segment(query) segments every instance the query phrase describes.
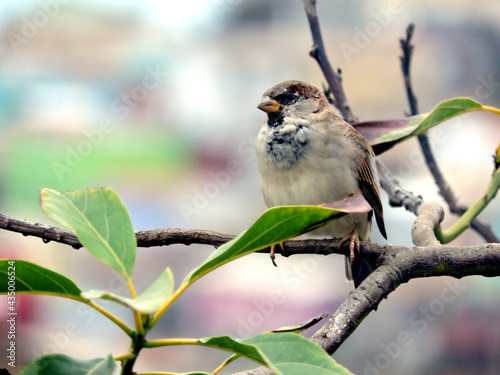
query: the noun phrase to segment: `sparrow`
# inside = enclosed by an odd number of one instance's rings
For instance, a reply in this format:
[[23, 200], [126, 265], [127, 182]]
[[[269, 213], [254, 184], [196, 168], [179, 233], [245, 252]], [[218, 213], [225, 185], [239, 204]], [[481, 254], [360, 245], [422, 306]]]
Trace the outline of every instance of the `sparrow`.
[[[319, 89], [304, 82], [293, 80], [289, 80], [275, 85], [264, 93], [258, 108], [268, 114], [256, 139], [256, 153], [262, 193], [268, 207], [287, 205], [315, 205], [339, 201], [354, 193], [360, 193], [373, 208], [372, 212], [360, 214], [348, 214], [326, 225], [315, 230], [313, 234], [330, 236], [341, 239], [340, 246], [349, 241], [350, 256], [346, 258], [346, 275], [349, 280], [353, 280], [356, 287], [376, 268], [365, 259], [355, 256], [355, 249], [359, 253], [359, 241], [368, 241], [371, 233], [371, 221], [374, 212], [378, 227], [383, 237], [387, 238], [383, 217], [383, 209], [380, 198], [380, 188], [374, 153], [370, 145], [362, 135], [340, 117]], [[274, 264], [274, 247], [270, 253]]]

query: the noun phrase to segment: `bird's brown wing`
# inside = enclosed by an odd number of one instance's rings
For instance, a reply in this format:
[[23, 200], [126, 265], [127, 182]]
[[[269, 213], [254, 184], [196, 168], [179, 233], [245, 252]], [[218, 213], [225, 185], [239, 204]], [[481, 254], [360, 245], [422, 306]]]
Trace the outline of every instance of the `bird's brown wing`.
[[359, 151], [356, 162], [356, 167], [355, 176], [363, 196], [373, 209], [379, 230], [383, 237], [387, 240], [387, 236], [383, 217], [383, 208], [380, 198], [380, 194], [376, 180], [374, 178], [374, 169], [376, 168], [374, 160], [374, 155], [367, 141], [363, 138], [361, 134], [351, 127], [349, 132], [349, 136], [359, 147]]

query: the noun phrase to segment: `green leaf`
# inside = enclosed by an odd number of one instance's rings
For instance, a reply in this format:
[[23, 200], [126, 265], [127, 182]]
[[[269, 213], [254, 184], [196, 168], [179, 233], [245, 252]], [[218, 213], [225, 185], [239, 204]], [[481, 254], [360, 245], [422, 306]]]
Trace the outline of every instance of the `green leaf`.
[[242, 340], [236, 340], [227, 336], [216, 337], [201, 339], [200, 343], [209, 346], [230, 351], [236, 354], [244, 356], [270, 368], [278, 375], [301, 375], [305, 374], [326, 375], [346, 375], [351, 374], [348, 370], [338, 364], [324, 351], [312, 342], [305, 338], [297, 334], [283, 332], [285, 333], [268, 333]]
[[481, 105], [480, 103], [469, 98], [462, 97], [444, 101], [439, 104], [428, 114], [423, 114], [410, 117], [405, 119], [373, 121], [358, 123], [353, 125], [368, 141], [372, 146], [376, 154], [380, 154], [397, 144], [409, 138], [423, 133], [435, 126], [456, 116], [470, 112], [480, 110], [489, 111], [499, 114], [497, 109]]
[[104, 299], [113, 301], [119, 303], [143, 314], [149, 314], [156, 311], [166, 302], [173, 292], [174, 285], [172, 272], [168, 267], [153, 284], [137, 298], [133, 299], [120, 296], [110, 292], [95, 290], [91, 290], [88, 292], [82, 293], [81, 296], [86, 299]]
[[117, 194], [110, 188], [101, 188], [97, 189], [87, 189], [70, 192], [61, 192], [50, 189], [42, 189], [40, 193], [41, 206], [46, 215], [53, 220], [72, 229], [82, 244], [90, 253], [103, 262], [109, 265], [122, 275], [130, 277], [133, 268], [136, 252], [136, 240], [131, 221], [125, 206]]
[[73, 281], [55, 272], [26, 261], [20, 260], [5, 260], [0, 260], [0, 294], [6, 294], [14, 285], [16, 293], [22, 293], [45, 294], [58, 296], [76, 299], [80, 299], [81, 290], [77, 287]]
[[110, 354], [107, 358], [101, 358], [89, 360], [78, 360], [62, 354], [51, 354], [39, 358], [32, 362], [19, 373], [19, 375], [95, 375], [112, 375], [116, 366], [116, 362]]
[[416, 136], [425, 132], [431, 128], [447, 120], [459, 115], [470, 112], [484, 109], [482, 105], [478, 102], [469, 98], [458, 98], [445, 101], [437, 105], [420, 124], [412, 135]]
[[153, 284], [148, 288], [133, 302], [132, 306], [138, 311], [145, 314], [157, 311], [168, 299], [172, 295], [174, 287], [174, 281], [172, 272], [168, 267]]
[[354, 194], [341, 201], [322, 206], [285, 206], [270, 208], [246, 231], [227, 243], [221, 246], [211, 254], [204, 264], [190, 273], [184, 280], [184, 284], [194, 282], [202, 276], [216, 268], [239, 257], [287, 240], [317, 228], [331, 221], [350, 213], [359, 213], [370, 212], [372, 208], [360, 194]]

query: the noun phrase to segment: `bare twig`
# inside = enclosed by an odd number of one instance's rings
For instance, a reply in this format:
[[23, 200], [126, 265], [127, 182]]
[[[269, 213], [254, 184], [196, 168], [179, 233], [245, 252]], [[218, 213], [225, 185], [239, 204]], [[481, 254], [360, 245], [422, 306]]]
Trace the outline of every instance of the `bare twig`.
[[419, 113], [418, 108], [418, 103], [417, 99], [414, 94], [411, 82], [410, 66], [414, 47], [411, 43], [412, 38], [415, 30], [415, 25], [412, 23], [410, 23], [406, 31], [406, 38], [400, 40], [400, 44], [403, 54], [400, 58], [403, 75], [409, 103], [410, 107], [410, 115], [415, 115]]
[[0, 214], [0, 228], [6, 230], [23, 234], [25, 236], [32, 236], [40, 238], [46, 243], [53, 241], [65, 244], [71, 246], [76, 249], [83, 247], [74, 232], [55, 227], [37, 223], [33, 223], [23, 220], [17, 219]]
[[[207, 230], [168, 228], [135, 232], [138, 247], [166, 246], [176, 244], [190, 245], [195, 244], [209, 245], [217, 247], [233, 239], [236, 235]], [[32, 236], [40, 238], [46, 243], [52, 241], [71, 246], [76, 249], [82, 248], [82, 245], [74, 232], [56, 227], [37, 223], [33, 223], [23, 220], [17, 219], [0, 214], [0, 229], [6, 230], [19, 233], [25, 236]], [[340, 249], [339, 248], [340, 241], [334, 239], [314, 240], [310, 239], [308, 240], [295, 240], [287, 241], [284, 247], [283, 256], [288, 256], [298, 254], [313, 254], [322, 255], [335, 254], [350, 255], [347, 244]], [[258, 251], [264, 253], [269, 253], [270, 249], [269, 248]], [[362, 248], [367, 245], [374, 246], [370, 243], [361, 243]]]
[[376, 160], [377, 168], [379, 175], [381, 187], [388, 193], [390, 206], [397, 207], [403, 206], [407, 210], [417, 215], [420, 207], [424, 202], [422, 196], [417, 196], [411, 192], [403, 188], [400, 184], [398, 180], [396, 180], [392, 173], [381, 160], [377, 158]]
[[327, 57], [319, 24], [316, 7], [316, 0], [303, 0], [304, 5], [309, 23], [313, 40], [313, 46], [310, 54], [318, 63], [328, 83], [330, 92], [332, 93], [335, 99], [335, 104], [347, 122], [352, 123], [357, 121], [348, 104], [346, 96], [343, 89], [341, 74], [334, 71]]
[[[466, 212], [468, 208], [466, 206], [459, 204], [458, 200], [445, 178], [438, 165], [432, 150], [427, 133], [423, 133], [418, 136], [419, 143], [428, 167], [439, 190], [439, 193], [448, 204], [450, 212], [459, 216]], [[411, 81], [410, 67], [414, 47], [411, 42], [415, 29], [415, 24], [410, 24], [406, 31], [406, 38], [399, 40], [403, 54], [400, 58], [401, 64], [410, 110], [410, 115], [414, 115], [419, 114], [417, 97], [414, 94]], [[472, 221], [471, 226], [477, 233], [483, 237], [486, 242], [500, 242], [498, 238], [492, 231], [491, 226], [476, 218]]]

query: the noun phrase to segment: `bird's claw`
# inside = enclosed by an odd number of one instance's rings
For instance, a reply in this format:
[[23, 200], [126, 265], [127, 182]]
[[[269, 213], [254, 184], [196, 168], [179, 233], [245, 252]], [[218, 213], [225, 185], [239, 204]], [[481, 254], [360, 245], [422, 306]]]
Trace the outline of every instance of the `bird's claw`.
[[348, 240], [349, 240], [349, 244], [350, 254], [349, 259], [350, 257], [351, 262], [354, 261], [355, 257], [355, 248], [359, 254], [360, 248], [360, 242], [359, 237], [356, 230], [353, 230], [353, 231], [350, 235], [345, 237], [341, 240], [339, 244], [339, 248]]
[[[270, 256], [272, 263], [276, 268], [277, 266], [277, 265], [275, 261], [275, 251], [276, 245], [272, 245], [271, 248], [270, 252]], [[284, 242], [280, 242], [279, 244], [283, 253], [284, 250]]]

